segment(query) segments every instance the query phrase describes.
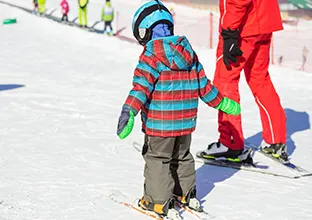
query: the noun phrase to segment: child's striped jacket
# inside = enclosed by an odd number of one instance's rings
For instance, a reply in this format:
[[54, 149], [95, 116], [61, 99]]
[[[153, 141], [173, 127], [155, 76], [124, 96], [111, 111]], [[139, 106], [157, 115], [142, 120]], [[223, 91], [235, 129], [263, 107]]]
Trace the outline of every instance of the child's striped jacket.
[[211, 107], [215, 107], [222, 101], [222, 96], [217, 89], [210, 83], [205, 74], [202, 66], [186, 37], [173, 36], [152, 40], [146, 44], [143, 52], [140, 57], [139, 62], [135, 70], [133, 80], [133, 87], [129, 94], [123, 107], [131, 109], [136, 116], [141, 109], [142, 123], [143, 121], [142, 129], [147, 135], [154, 136], [168, 137], [185, 135], [189, 134], [195, 130], [196, 125], [198, 102], [198, 96]]

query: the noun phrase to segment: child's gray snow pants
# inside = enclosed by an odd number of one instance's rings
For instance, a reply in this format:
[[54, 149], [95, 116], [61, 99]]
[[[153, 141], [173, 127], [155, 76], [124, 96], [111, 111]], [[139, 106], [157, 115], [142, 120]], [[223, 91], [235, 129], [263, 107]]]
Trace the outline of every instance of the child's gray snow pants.
[[193, 156], [190, 152], [191, 134], [187, 135], [174, 137], [158, 137], [145, 135], [145, 139], [142, 154], [145, 161], [144, 178], [145, 176], [144, 191], [144, 197], [145, 201], [156, 204], [162, 204], [175, 195], [180, 196], [185, 196], [188, 191], [195, 186], [195, 164]]

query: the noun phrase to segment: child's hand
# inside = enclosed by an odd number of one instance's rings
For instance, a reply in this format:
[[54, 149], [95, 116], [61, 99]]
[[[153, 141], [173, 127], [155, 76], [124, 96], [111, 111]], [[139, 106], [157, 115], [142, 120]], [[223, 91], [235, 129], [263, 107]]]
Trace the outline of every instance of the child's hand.
[[215, 108], [224, 112], [227, 114], [234, 115], [239, 115], [241, 113], [241, 109], [240, 104], [233, 100], [228, 98], [224, 97], [218, 106], [215, 107]]
[[117, 135], [122, 139], [126, 138], [131, 132], [133, 128], [134, 122], [134, 113], [129, 109], [123, 109], [119, 118], [117, 130]]

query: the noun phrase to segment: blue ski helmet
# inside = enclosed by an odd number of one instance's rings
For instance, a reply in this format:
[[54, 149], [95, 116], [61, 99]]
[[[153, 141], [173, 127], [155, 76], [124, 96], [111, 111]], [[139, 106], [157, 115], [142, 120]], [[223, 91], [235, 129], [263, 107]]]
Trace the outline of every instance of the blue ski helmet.
[[135, 13], [132, 24], [132, 28], [134, 36], [141, 45], [145, 45], [148, 41], [152, 39], [152, 31], [155, 26], [159, 24], [167, 24], [172, 35], [173, 35], [173, 25], [174, 27], [172, 15], [169, 10], [158, 0], [153, 0], [146, 3], [139, 8]]

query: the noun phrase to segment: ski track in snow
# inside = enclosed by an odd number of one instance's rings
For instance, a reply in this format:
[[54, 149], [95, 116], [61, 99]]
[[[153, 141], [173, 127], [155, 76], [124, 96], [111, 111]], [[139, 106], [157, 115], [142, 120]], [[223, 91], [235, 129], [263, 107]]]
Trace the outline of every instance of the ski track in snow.
[[[63, 219], [150, 219], [112, 202], [108, 197], [115, 189], [132, 199], [142, 196], [144, 161], [131, 145], [133, 140], [142, 141], [143, 135], [140, 131], [140, 120], [137, 116], [134, 131], [127, 140], [120, 141], [115, 134], [118, 117], [123, 103], [131, 87], [133, 71], [142, 49], [140, 46], [82, 31], [76, 28], [62, 25], [49, 20], [27, 14], [19, 10], [0, 5], [0, 20], [14, 15], [19, 18], [16, 25], [1, 26], [0, 31], [1, 46], [0, 55], [0, 147], [0, 220]], [[219, 220], [247, 220], [254, 219], [295, 220], [312, 218], [312, 177], [292, 180], [225, 168], [207, 166], [197, 163], [197, 178], [198, 196], [207, 210]], [[312, 90], [310, 86], [312, 75], [285, 68], [273, 66], [271, 70], [272, 80], [275, 84], [290, 121], [288, 144], [293, 143], [292, 162], [312, 171], [311, 157], [312, 150], [308, 143], [312, 143], [312, 135], [309, 118], [312, 114]], [[193, 154], [217, 139], [217, 112], [201, 103], [199, 109], [198, 127], [193, 136], [192, 149]], [[258, 140], [261, 126], [257, 107], [243, 77], [240, 87], [244, 130], [246, 138], [253, 137]], [[215, 52], [199, 47], [194, 47], [203, 63], [208, 77], [212, 79], [214, 70]], [[16, 0], [11, 3], [22, 3]]]

